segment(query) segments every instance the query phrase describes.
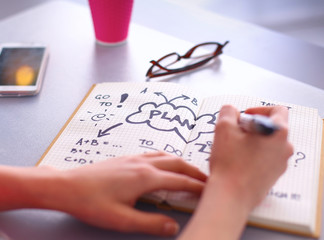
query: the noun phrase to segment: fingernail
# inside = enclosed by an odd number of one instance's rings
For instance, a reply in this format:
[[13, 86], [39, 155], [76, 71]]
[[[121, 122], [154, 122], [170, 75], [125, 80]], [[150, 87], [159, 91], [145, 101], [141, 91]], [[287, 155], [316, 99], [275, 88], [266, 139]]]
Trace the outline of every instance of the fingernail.
[[180, 227], [178, 223], [174, 222], [167, 222], [166, 224], [165, 222], [164, 229], [164, 233], [168, 235], [174, 235], [178, 233]]

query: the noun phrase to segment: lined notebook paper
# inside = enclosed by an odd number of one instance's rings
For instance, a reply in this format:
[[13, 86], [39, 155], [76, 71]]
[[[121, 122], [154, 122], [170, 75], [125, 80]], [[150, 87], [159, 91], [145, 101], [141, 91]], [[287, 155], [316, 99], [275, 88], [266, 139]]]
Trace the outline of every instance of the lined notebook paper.
[[[289, 165], [286, 172], [273, 187], [266, 198], [252, 213], [250, 217], [250, 223], [254, 225], [312, 236], [319, 235], [319, 213], [318, 208], [321, 195], [320, 187], [322, 127], [322, 122], [316, 109], [246, 96], [219, 96], [204, 98], [197, 93], [179, 85], [168, 83], [102, 83], [93, 86], [41, 159], [38, 165], [48, 165], [63, 169], [69, 169], [124, 155], [135, 154], [156, 151], [163, 151], [180, 156], [186, 161], [197, 166], [208, 175], [209, 158], [213, 137], [214, 126], [221, 106], [225, 104], [230, 104], [242, 111], [250, 107], [280, 105], [286, 106], [289, 110], [289, 139], [294, 146], [294, 154], [289, 160]], [[194, 209], [198, 200], [196, 196], [184, 192], [172, 193], [161, 191], [146, 197], [157, 202], [165, 202], [177, 209], [190, 211]]]

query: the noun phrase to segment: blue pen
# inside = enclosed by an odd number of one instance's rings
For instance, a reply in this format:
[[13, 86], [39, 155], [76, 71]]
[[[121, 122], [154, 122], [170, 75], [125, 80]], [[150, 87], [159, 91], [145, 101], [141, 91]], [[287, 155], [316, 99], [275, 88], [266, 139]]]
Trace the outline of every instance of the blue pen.
[[239, 121], [239, 125], [243, 130], [247, 132], [260, 134], [263, 135], [270, 135], [274, 133], [275, 131], [279, 129], [279, 126], [274, 123], [273, 122], [270, 118], [262, 115], [254, 114], [249, 114], [241, 113], [240, 116]]

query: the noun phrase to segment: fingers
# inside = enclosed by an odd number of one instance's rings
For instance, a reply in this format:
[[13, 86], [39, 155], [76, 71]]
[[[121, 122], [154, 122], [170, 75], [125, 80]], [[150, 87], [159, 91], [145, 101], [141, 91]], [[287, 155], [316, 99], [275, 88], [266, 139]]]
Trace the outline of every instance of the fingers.
[[268, 116], [272, 118], [276, 123], [286, 126], [288, 121], [288, 110], [286, 107], [282, 106], [275, 106], [273, 107], [261, 107], [251, 108], [246, 110], [245, 113], [252, 114], [259, 114]]
[[116, 222], [116, 226], [114, 226], [117, 230], [125, 232], [138, 232], [156, 235], [163, 236], [171, 236], [177, 234], [179, 230], [179, 224], [171, 218], [161, 214], [143, 212], [136, 209], [121, 206], [119, 213], [119, 217], [120, 221]]
[[140, 188], [138, 188], [138, 196], [147, 193], [158, 190], [176, 190], [200, 193], [204, 186], [207, 176], [196, 167], [186, 162], [181, 158], [162, 152], [153, 153], [131, 156], [129, 159], [128, 164], [133, 165], [133, 172], [136, 176], [136, 180], [142, 183]]
[[[283, 141], [286, 141], [288, 137], [288, 108], [283, 106], [275, 106], [273, 107], [261, 107], [251, 108], [246, 110], [245, 113], [252, 114], [259, 114], [269, 116], [274, 122], [280, 126], [280, 131], [275, 135]], [[286, 146], [286, 158], [290, 157], [293, 153], [293, 145], [287, 141]]]
[[227, 121], [233, 124], [236, 124], [237, 126], [237, 122], [239, 117], [239, 113], [237, 109], [230, 105], [224, 105], [221, 109], [218, 118], [218, 122], [225, 121]]
[[202, 191], [204, 186], [204, 183], [193, 178], [183, 175], [171, 172], [164, 171], [160, 171], [155, 177], [156, 179], [154, 184], [152, 180], [152, 182], [154, 185], [152, 190], [157, 190], [162, 189], [166, 190], [179, 191], [185, 191], [199, 193], [199, 195]]
[[[249, 114], [259, 114], [263, 115], [268, 116], [272, 119], [275, 124], [279, 126], [279, 131], [276, 131], [276, 133], [273, 137], [283, 141], [286, 141], [288, 137], [288, 111], [287, 107], [281, 106], [275, 106], [273, 107], [259, 107], [247, 109], [245, 112]], [[289, 150], [293, 148], [289, 146]]]
[[136, 177], [137, 180], [142, 183], [140, 187], [137, 187], [137, 197], [141, 196], [144, 194], [152, 192], [159, 190], [184, 191], [200, 194], [202, 191], [205, 183], [189, 176], [172, 172], [161, 170], [148, 165], [143, 165], [142, 167], [138, 167]]
[[207, 177], [207, 176], [196, 167], [184, 161], [182, 158], [178, 157], [168, 154], [164, 153], [163, 156], [162, 155], [160, 159], [152, 161], [152, 165], [161, 170], [174, 172], [175, 173], [183, 174], [199, 180], [202, 181], [206, 181]]
[[[288, 119], [288, 111], [287, 107], [281, 106], [276, 106], [272, 107], [258, 107], [250, 108], [245, 110], [245, 113], [250, 114], [258, 114], [265, 115], [271, 117], [280, 117], [283, 121], [287, 121]], [[239, 117], [239, 113], [237, 109], [234, 107], [230, 105], [224, 105], [221, 109], [219, 115], [218, 121], [219, 119], [219, 121], [224, 119], [232, 121], [233, 123], [236, 122], [238, 117]]]
[[205, 173], [201, 172], [197, 167], [193, 165], [188, 163], [181, 158], [161, 151], [160, 152], [156, 152], [148, 153], [142, 155], [146, 162], [161, 170], [168, 171], [172, 172], [186, 175], [199, 180], [202, 181], [206, 181], [207, 177]]
[[222, 141], [226, 142], [226, 141], [230, 140], [228, 137], [230, 132], [233, 130], [236, 131], [239, 129], [238, 121], [239, 117], [239, 113], [237, 109], [234, 107], [230, 105], [224, 105], [221, 109], [218, 116], [217, 122], [215, 126], [215, 129], [214, 142], [216, 141], [217, 135], [222, 136], [221, 142]]

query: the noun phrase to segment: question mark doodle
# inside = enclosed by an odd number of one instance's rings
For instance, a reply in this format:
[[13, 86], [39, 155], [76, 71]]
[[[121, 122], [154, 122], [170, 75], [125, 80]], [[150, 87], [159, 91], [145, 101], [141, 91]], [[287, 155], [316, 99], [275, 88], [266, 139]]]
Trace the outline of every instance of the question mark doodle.
[[298, 162], [305, 159], [306, 157], [306, 155], [305, 154], [301, 152], [297, 152], [297, 156], [298, 156], [300, 157], [296, 159], [295, 162], [295, 164], [296, 162], [295, 167], [297, 167]]

